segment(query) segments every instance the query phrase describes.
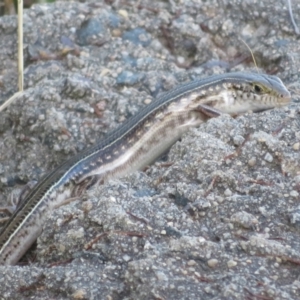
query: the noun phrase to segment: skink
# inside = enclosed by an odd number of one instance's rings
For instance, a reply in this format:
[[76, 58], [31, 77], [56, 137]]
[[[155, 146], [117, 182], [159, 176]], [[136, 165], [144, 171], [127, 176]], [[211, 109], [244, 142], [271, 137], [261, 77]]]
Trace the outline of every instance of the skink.
[[251, 110], [255, 112], [285, 105], [290, 101], [291, 95], [282, 82], [278, 77], [262, 74], [236, 72], [218, 75], [192, 81], [175, 88], [158, 98], [109, 134], [100, 142], [71, 158], [44, 177], [29, 193], [21, 202], [2, 230], [0, 237], [0, 265], [15, 265], [37, 238], [40, 234], [47, 215], [57, 206], [70, 197], [98, 182], [104, 182], [111, 178], [119, 177], [144, 167], [152, 162], [166, 150], [185, 132], [191, 127], [197, 126], [211, 117], [215, 117], [224, 113], [235, 115], [241, 114]]

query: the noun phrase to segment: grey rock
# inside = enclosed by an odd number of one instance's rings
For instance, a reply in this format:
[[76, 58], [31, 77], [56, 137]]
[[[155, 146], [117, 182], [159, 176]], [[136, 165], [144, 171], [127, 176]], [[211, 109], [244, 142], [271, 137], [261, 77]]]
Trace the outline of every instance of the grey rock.
[[[6, 203], [11, 186], [37, 179], [80, 150], [93, 144], [160, 94], [185, 81], [229, 71], [247, 70], [253, 67], [249, 52], [239, 38], [247, 42], [263, 72], [276, 74], [286, 83], [293, 95], [294, 102], [287, 107], [256, 114], [247, 114], [234, 119], [226, 116], [213, 119], [190, 131], [170, 149], [167, 155], [143, 172], [137, 172], [119, 180], [113, 180], [87, 191], [82, 198], [56, 210], [45, 223], [35, 249], [30, 250], [18, 266], [0, 267], [0, 299], [244, 299], [249, 298], [300, 299], [299, 271], [300, 249], [298, 226], [299, 221], [300, 161], [298, 145], [300, 136], [299, 107], [299, 42], [289, 19], [286, 5], [276, 0], [264, 1], [166, 1], [143, 1], [137, 8], [136, 1], [113, 1], [61, 2], [43, 6], [35, 5], [24, 13], [25, 87], [24, 94], [0, 114], [0, 174], [1, 204]], [[17, 45], [16, 16], [0, 17], [0, 102], [4, 101], [16, 91], [17, 81]], [[120, 82], [120, 74], [127, 74]], [[297, 13], [294, 21], [300, 22]]]

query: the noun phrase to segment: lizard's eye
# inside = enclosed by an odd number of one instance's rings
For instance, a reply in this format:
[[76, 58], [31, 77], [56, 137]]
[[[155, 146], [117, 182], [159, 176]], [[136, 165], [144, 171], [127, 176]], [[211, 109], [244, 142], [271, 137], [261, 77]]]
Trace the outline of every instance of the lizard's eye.
[[256, 84], [255, 83], [254, 88], [255, 92], [259, 94], [263, 92], [263, 91], [262, 87]]

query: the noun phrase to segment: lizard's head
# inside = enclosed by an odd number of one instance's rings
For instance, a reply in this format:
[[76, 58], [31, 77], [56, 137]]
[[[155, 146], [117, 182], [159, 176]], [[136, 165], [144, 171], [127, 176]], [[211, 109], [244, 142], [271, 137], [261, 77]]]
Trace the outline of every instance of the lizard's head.
[[283, 106], [289, 103], [291, 99], [291, 95], [290, 93], [282, 82], [278, 77], [264, 74], [246, 73], [233, 73], [225, 74], [223, 79], [216, 84], [224, 86], [223, 87], [218, 95], [218, 101], [214, 101], [211, 95], [211, 103], [206, 103], [215, 109], [232, 115], [236, 115], [250, 111], [256, 112], [278, 107]]

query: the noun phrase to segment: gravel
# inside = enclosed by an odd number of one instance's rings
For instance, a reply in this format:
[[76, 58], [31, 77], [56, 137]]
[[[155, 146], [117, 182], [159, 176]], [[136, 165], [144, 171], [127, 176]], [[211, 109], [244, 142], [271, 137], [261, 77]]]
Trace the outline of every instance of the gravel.
[[[61, 2], [47, 5], [35, 5], [24, 13], [25, 93], [3, 112], [0, 119], [0, 201], [4, 206], [10, 193], [21, 185], [40, 178], [63, 161], [98, 140], [160, 94], [185, 81], [220, 73], [253, 69], [252, 58], [242, 39], [251, 47], [261, 71], [278, 75], [293, 93], [293, 102], [288, 107], [237, 117], [221, 116], [191, 130], [178, 141], [163, 158], [143, 172], [137, 172], [119, 180], [112, 180], [87, 191], [82, 198], [56, 210], [50, 215], [36, 244], [17, 266], [0, 266], [0, 299], [300, 299], [299, 267], [300, 261], [299, 225], [300, 221], [299, 195], [300, 191], [300, 130], [298, 96], [299, 86], [299, 42], [289, 17], [286, 3], [274, 0], [266, 1], [138, 1]], [[0, 17], [0, 101], [3, 102], [17, 91], [16, 16]], [[300, 4], [292, 3], [294, 13]], [[295, 23], [300, 21], [295, 13]]]

